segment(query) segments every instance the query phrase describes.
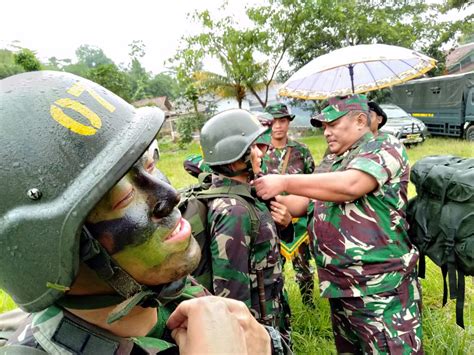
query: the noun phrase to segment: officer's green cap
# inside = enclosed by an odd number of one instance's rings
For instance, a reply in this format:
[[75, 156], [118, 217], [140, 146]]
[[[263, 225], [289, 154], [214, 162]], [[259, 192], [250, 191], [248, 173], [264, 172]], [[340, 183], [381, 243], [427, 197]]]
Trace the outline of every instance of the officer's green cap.
[[369, 111], [367, 96], [360, 94], [355, 94], [348, 96], [341, 97], [339, 96], [330, 98], [328, 101], [328, 106], [322, 110], [320, 114], [312, 118], [311, 119], [311, 124], [315, 127], [321, 127], [323, 122], [331, 122], [336, 120], [342, 117], [351, 111], [357, 110], [364, 111]]
[[274, 119], [284, 118], [288, 118], [291, 122], [294, 119], [295, 115], [290, 114], [288, 107], [285, 104], [280, 103], [274, 104], [267, 106], [264, 111], [272, 115]]

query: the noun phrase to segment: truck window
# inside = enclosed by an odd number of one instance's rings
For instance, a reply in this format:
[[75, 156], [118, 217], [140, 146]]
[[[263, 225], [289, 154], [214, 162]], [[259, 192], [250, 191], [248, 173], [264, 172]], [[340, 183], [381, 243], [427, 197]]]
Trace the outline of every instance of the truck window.
[[440, 94], [441, 88], [438, 86], [434, 86], [436, 87], [432, 87], [430, 88], [433, 94]]

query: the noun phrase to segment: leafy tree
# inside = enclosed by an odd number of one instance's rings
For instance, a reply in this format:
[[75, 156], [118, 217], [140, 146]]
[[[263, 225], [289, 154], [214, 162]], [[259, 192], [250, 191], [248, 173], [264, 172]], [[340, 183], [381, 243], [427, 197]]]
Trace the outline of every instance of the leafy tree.
[[19, 51], [19, 52], [14, 54], [14, 63], [22, 67], [25, 71], [29, 72], [30, 71], [36, 71], [41, 70], [41, 65], [40, 61], [36, 58], [35, 54], [31, 50], [24, 48]]
[[[264, 70], [267, 73], [261, 79], [262, 81], [247, 82], [247, 87], [257, 99], [263, 108], [267, 105], [269, 86], [272, 84], [273, 80], [281, 75], [280, 65], [287, 55], [287, 51], [296, 40], [299, 35], [299, 29], [306, 18], [305, 13], [311, 9], [314, 5], [314, 1], [304, 1], [300, 2], [300, 6], [286, 6], [287, 2], [283, 1], [282, 2], [270, 0], [267, 5], [251, 7], [247, 10], [247, 14], [254, 24], [254, 30], [258, 32], [258, 39], [256, 45], [257, 51], [265, 55]], [[260, 97], [258, 93], [259, 89], [264, 89], [264, 97]]]
[[129, 102], [131, 98], [130, 92], [129, 81], [126, 73], [119, 70], [115, 64], [103, 64], [89, 70], [87, 78], [103, 86]]
[[198, 105], [200, 99], [203, 95], [202, 88], [198, 81], [195, 77], [195, 73], [202, 71], [202, 60], [204, 56], [204, 50], [201, 48], [197, 49], [189, 48], [190, 47], [179, 50], [169, 61], [175, 71], [177, 80], [181, 90], [181, 92], [187, 102], [191, 103], [194, 110], [194, 114], [198, 117], [199, 113]]
[[175, 99], [178, 95], [179, 89], [179, 85], [176, 79], [165, 73], [159, 73], [149, 80], [148, 84], [145, 89], [146, 95], [150, 97], [165, 96], [169, 97], [171, 99]]
[[131, 59], [131, 64], [128, 73], [130, 79], [131, 95], [131, 100], [134, 101], [142, 99], [146, 97], [146, 88], [148, 85], [150, 79], [150, 75], [141, 64], [140, 60], [145, 54], [145, 44], [141, 41], [134, 40], [129, 46], [130, 50], [129, 55]]
[[63, 67], [63, 70], [70, 73], [86, 78], [88, 77], [90, 68], [84, 63], [80, 62], [79, 63], [75, 63], [67, 65]]
[[[273, 8], [271, 5], [247, 9], [247, 14], [255, 25], [248, 28], [239, 29], [232, 16], [220, 18], [213, 18], [208, 10], [194, 13], [193, 19], [201, 24], [203, 28], [202, 33], [182, 39], [186, 43], [174, 59], [182, 59], [181, 68], [193, 63], [185, 63], [190, 54], [198, 54], [199, 58], [203, 58], [204, 54], [216, 58], [220, 63], [224, 71], [224, 75], [208, 72], [199, 74], [199, 85], [202, 89], [227, 97], [231, 96], [236, 99], [240, 108], [244, 98], [250, 93], [254, 95], [262, 106], [265, 107], [268, 99], [268, 90], [276, 74], [277, 70], [292, 39], [295, 34], [299, 17], [297, 13], [285, 14], [280, 14], [278, 8]], [[278, 31], [266, 25], [269, 19], [278, 17], [280, 26]], [[265, 88], [265, 94], [261, 98], [258, 91]]]
[[15, 63], [14, 54], [14, 53], [6, 49], [0, 49], [0, 79], [6, 78], [6, 77], [20, 73], [21, 73], [25, 71], [23, 67]]
[[386, 0], [382, 1], [356, 0], [347, 0], [343, 2], [336, 2], [325, 0], [314, 2], [308, 2], [301, 0], [271, 0], [286, 8], [292, 9], [297, 8], [304, 10], [300, 13], [305, 16], [298, 29], [299, 35], [289, 48], [290, 64], [298, 68], [315, 58], [332, 50], [346, 46], [370, 43], [382, 43], [417, 49], [435, 57], [442, 65], [444, 57], [441, 46], [451, 40], [471, 22], [465, 19], [458, 21], [440, 21], [438, 16], [446, 10], [442, 6], [418, 0], [414, 1]]
[[102, 49], [96, 47], [85, 44], [78, 47], [75, 53], [78, 59], [78, 62], [84, 64], [89, 68], [93, 68], [100, 65], [109, 64], [113, 64], [112, 60], [106, 56]]
[[65, 67], [72, 64], [72, 60], [67, 58], [63, 59], [58, 59], [58, 58], [54, 56], [49, 58], [48, 57], [48, 61], [45, 65], [44, 63], [44, 68], [48, 70], [55, 70], [59, 71], [64, 70]]

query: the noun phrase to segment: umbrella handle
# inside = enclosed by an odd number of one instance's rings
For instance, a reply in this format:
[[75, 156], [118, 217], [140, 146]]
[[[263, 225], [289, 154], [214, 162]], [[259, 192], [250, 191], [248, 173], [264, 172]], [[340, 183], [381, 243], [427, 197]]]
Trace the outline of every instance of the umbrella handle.
[[349, 64], [349, 66], [348, 66], [351, 82], [352, 93], [354, 94], [354, 72], [353, 70], [354, 66], [353, 64]]

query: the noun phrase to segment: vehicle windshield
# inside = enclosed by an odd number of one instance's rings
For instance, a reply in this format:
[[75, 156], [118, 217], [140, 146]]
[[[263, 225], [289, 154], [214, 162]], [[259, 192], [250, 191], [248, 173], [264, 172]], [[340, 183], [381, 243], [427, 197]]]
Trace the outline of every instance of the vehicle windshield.
[[408, 113], [403, 110], [403, 109], [396, 107], [391, 106], [387, 107], [382, 106], [383, 111], [387, 114], [388, 119], [399, 118], [405, 117], [409, 117]]

